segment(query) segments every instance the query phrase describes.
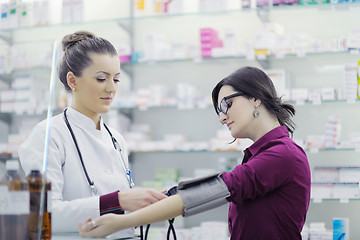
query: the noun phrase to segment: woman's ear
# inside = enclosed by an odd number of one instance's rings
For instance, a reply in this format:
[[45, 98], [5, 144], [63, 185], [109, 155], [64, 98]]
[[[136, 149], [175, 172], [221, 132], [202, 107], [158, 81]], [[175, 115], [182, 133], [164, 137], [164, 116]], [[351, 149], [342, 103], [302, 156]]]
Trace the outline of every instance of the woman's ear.
[[74, 91], [76, 90], [76, 78], [74, 74], [72, 73], [74, 72], [68, 72], [67, 75], [67, 83], [70, 88]]
[[252, 98], [251, 97], [250, 102], [255, 106], [253, 107], [258, 107], [256, 108], [260, 107], [261, 103], [262, 103], [260, 99]]

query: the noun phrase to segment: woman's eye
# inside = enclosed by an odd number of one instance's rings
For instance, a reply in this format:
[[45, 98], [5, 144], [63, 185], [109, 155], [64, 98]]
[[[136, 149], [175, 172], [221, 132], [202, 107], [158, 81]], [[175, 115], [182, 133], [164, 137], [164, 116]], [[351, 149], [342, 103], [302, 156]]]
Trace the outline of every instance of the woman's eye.
[[98, 78], [96, 79], [100, 82], [103, 82], [107, 80], [104, 78]]
[[121, 82], [120, 81], [119, 79], [114, 79], [113, 81], [117, 83]]

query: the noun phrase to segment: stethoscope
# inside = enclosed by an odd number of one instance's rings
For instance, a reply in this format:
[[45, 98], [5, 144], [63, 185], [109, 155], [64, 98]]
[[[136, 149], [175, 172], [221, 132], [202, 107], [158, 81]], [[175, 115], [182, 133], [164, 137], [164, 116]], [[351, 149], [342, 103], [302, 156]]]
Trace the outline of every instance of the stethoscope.
[[[91, 180], [89, 176], [83, 161], [82, 155], [78, 146], [78, 144], [75, 136], [68, 120], [66, 112], [67, 112], [67, 108], [63, 111], [65, 122], [70, 132], [75, 145], [79, 156], [82, 167], [89, 185], [91, 190], [94, 195], [97, 195], [97, 190], [94, 181]], [[120, 160], [123, 169], [129, 183], [130, 188], [131, 188], [135, 185], [134, 184], [132, 180], [131, 173], [128, 167], [127, 166], [122, 154], [122, 150], [119, 144], [109, 129], [106, 125], [107, 124], [103, 123], [104, 126], [111, 138], [114, 147]]]

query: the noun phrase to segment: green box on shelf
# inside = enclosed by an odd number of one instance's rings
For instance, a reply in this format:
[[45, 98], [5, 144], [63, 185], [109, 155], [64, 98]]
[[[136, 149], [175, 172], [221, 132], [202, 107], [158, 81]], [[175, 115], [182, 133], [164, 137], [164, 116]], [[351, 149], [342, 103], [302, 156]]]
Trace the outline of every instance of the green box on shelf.
[[164, 190], [165, 187], [163, 182], [159, 181], [152, 181], [148, 180], [150, 181], [143, 181], [141, 185], [144, 188], [148, 188], [160, 191]]
[[170, 182], [174, 182], [174, 183], [178, 182], [179, 174], [179, 169], [175, 168], [156, 168], [155, 171], [155, 179], [156, 181], [160, 181], [164, 183]]

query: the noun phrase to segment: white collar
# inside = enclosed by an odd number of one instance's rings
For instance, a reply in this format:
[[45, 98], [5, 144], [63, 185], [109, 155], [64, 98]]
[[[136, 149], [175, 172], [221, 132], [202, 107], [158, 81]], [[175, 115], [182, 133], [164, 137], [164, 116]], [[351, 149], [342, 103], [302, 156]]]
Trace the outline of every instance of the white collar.
[[71, 124], [73, 124], [77, 126], [78, 127], [83, 128], [90, 129], [90, 131], [100, 132], [102, 130], [103, 120], [101, 116], [100, 117], [100, 131], [96, 129], [96, 126], [93, 120], [87, 116], [70, 107], [68, 107], [67, 110], [67, 115], [70, 120], [71, 118]]

